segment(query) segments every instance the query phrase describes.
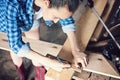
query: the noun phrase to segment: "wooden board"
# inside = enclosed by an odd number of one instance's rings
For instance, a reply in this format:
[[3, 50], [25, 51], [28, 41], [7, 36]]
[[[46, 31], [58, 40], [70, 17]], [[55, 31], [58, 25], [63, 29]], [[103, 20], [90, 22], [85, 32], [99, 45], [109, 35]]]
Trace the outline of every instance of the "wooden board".
[[46, 74], [45, 76], [45, 80], [71, 80], [72, 77], [74, 73], [74, 70], [70, 69], [67, 69], [60, 72], [54, 70], [50, 68]]
[[[85, 50], [92, 35], [99, 21], [98, 19], [92, 11], [88, 8], [87, 7], [86, 11], [82, 16], [78, 22], [77, 24], [76, 22], [77, 30], [76, 28], [77, 31], [76, 32], [79, 44], [82, 51], [84, 51]], [[94, 0], [95, 4], [95, 6], [94, 6], [99, 15], [101, 16], [104, 10], [107, 3], [107, 0]]]
[[[109, 63], [103, 56], [104, 55], [102, 55], [99, 53], [100, 54], [96, 53], [89, 53], [89, 57], [88, 55], [89, 60], [89, 64], [87, 66], [84, 70], [84, 71], [91, 72], [103, 75], [111, 77], [120, 79], [120, 76], [118, 72], [117, 74], [117, 72]], [[65, 57], [65, 56], [61, 58], [65, 58], [63, 59], [67, 59], [67, 54], [66, 57], [66, 58]], [[71, 58], [71, 60], [69, 59], [71, 62], [72, 60]], [[68, 56], [69, 56], [69, 55], [68, 54]], [[76, 70], [75, 69], [75, 71], [76, 71]]]
[[89, 58], [89, 62], [88, 66], [84, 69], [86, 71], [95, 73], [107, 76], [116, 78], [120, 79], [120, 75], [116, 72], [118, 71], [115, 71], [115, 70], [108, 62], [103, 56], [104, 55], [94, 53], [90, 53]]
[[[61, 49], [62, 49], [62, 45], [60, 45], [56, 44], [43, 41], [37, 40], [28, 39], [24, 37], [23, 36], [23, 40], [26, 42], [29, 42], [32, 49], [41, 54], [45, 56], [48, 54], [50, 54], [54, 56], [57, 56]], [[12, 49], [9, 48], [7, 38], [5, 33], [0, 32], [0, 48], [6, 50], [10, 51]]]

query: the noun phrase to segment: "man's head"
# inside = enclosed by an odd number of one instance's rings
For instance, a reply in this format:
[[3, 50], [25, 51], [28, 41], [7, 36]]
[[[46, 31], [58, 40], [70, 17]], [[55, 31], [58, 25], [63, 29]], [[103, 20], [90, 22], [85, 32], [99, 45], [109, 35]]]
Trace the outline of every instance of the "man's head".
[[64, 19], [69, 17], [72, 16], [72, 15], [79, 5], [80, 1], [81, 0], [35, 0], [35, 4], [40, 7], [41, 7], [41, 8], [43, 11], [43, 18], [46, 20], [52, 20], [56, 22], [57, 21], [60, 19]]

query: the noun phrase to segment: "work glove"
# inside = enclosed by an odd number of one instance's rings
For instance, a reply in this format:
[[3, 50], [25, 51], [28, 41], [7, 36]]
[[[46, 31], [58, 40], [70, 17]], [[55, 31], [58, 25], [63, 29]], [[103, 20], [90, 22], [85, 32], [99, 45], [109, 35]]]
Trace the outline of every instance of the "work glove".
[[87, 6], [91, 8], [95, 7], [94, 6], [94, 1], [92, 0], [87, 0]]

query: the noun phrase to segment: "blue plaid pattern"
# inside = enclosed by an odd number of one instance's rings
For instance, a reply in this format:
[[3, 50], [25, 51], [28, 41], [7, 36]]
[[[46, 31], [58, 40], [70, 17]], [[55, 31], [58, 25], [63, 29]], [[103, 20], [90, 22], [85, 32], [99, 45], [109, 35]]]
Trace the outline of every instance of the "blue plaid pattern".
[[12, 50], [16, 53], [18, 53], [21, 48], [25, 45], [27, 44], [23, 42], [22, 39], [22, 32], [27, 31], [30, 29], [31, 29], [33, 22], [33, 13], [32, 15], [33, 11], [32, 8], [33, 0], [0, 0], [0, 31], [5, 32], [7, 33], [9, 44]]
[[[5, 3], [5, 0], [0, 0], [0, 30], [2, 31], [6, 31], [5, 24], [6, 26], [6, 22], [5, 17], [6, 11], [5, 13], [6, 7], [4, 7], [8, 4]], [[2, 27], [1, 28], [1, 26], [2, 26]]]
[[[74, 19], [72, 17], [71, 15], [71, 17], [63, 19], [60, 19], [59, 22], [61, 25], [63, 27], [70, 24], [74, 24]], [[45, 23], [47, 26], [50, 26], [55, 23], [51, 20], [46, 20]]]
[[72, 17], [71, 15], [71, 17], [63, 19], [60, 19], [59, 22], [60, 23], [62, 27], [66, 26], [70, 24], [74, 24], [74, 19]]
[[48, 27], [53, 26], [51, 25], [55, 23], [51, 20], [46, 20], [45, 23]]
[[61, 25], [64, 33], [66, 33], [70, 31], [76, 31], [76, 27], [74, 23], [74, 19], [71, 17], [73, 16], [63, 19], [60, 19], [59, 22]]
[[[74, 19], [72, 17], [71, 15], [71, 17], [63, 19], [60, 19], [59, 22], [61, 24], [62, 28], [65, 33], [68, 31], [75, 31], [75, 27], [76, 28], [74, 23]], [[47, 20], [46, 19], [45, 24], [50, 27], [53, 23], [54, 24], [55, 23], [51, 20]]]

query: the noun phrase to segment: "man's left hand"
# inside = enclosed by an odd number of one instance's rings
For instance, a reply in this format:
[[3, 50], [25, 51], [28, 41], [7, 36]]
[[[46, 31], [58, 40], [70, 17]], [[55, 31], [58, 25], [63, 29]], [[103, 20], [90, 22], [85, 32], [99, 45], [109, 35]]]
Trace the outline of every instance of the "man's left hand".
[[[88, 62], [86, 56], [86, 54], [82, 52], [76, 51], [74, 52], [78, 55], [74, 56], [74, 63], [76, 67], [81, 67], [85, 68], [87, 66]], [[80, 66], [80, 64], [81, 64], [81, 65]]]

